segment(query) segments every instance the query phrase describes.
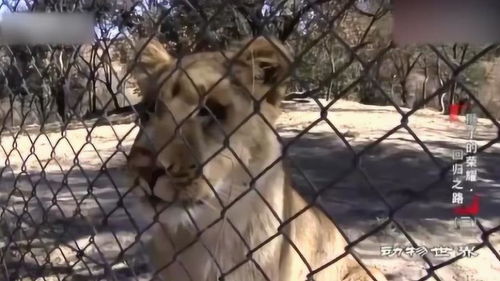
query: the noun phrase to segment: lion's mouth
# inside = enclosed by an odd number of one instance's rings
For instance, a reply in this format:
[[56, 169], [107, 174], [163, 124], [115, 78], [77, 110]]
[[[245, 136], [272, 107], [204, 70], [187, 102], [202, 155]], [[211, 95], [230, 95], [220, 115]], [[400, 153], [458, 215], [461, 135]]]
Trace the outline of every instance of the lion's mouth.
[[152, 173], [150, 178], [148, 182], [149, 186], [152, 188], [155, 186], [159, 178], [165, 175], [166, 175], [165, 170], [161, 168], [156, 168]]
[[166, 201], [159, 197], [155, 195], [149, 195], [147, 199], [148, 201], [153, 207], [158, 208], [165, 208], [169, 206], [173, 206], [192, 207], [197, 206], [204, 205], [204, 202], [202, 200], [198, 200], [186, 199], [182, 200]]
[[154, 206], [155, 206], [163, 204], [168, 204], [172, 202], [169, 202], [165, 201], [159, 197], [155, 195], [151, 195], [148, 197], [148, 201]]
[[[166, 208], [167, 206], [174, 205], [187, 207], [191, 207], [200, 205], [204, 204], [202, 200], [188, 199], [179, 199], [176, 195], [173, 201], [167, 201], [153, 194], [152, 194], [147, 197], [147, 201], [155, 208]], [[160, 177], [167, 175], [164, 169], [160, 168], [156, 168], [152, 173], [148, 183], [150, 187], [155, 187]], [[154, 188], [152, 188], [152, 189], [154, 193]]]

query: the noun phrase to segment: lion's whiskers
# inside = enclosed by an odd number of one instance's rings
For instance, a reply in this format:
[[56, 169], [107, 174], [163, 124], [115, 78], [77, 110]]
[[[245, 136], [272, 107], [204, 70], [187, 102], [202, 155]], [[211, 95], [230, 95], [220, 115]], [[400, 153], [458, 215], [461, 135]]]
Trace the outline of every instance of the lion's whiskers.
[[[214, 249], [216, 257], [220, 257], [222, 259], [224, 258], [224, 255], [219, 255], [220, 245], [221, 240], [224, 235], [224, 230], [226, 226], [227, 218], [225, 215], [222, 219], [222, 222], [219, 230], [218, 237], [217, 241], [216, 242], [215, 249]], [[233, 187], [233, 178], [231, 177], [230, 176], [230, 180], [229, 189], [227, 193], [225, 190], [221, 190], [221, 193], [226, 193], [226, 201], [230, 200]], [[235, 165], [234, 160], [232, 157], [222, 154], [220, 155], [223, 157], [227, 157], [229, 160], [231, 164], [231, 170], [234, 170]], [[219, 271], [217, 274], [217, 278], [218, 280], [221, 276]], [[224, 265], [224, 261], [225, 260], [221, 260], [221, 264]]]

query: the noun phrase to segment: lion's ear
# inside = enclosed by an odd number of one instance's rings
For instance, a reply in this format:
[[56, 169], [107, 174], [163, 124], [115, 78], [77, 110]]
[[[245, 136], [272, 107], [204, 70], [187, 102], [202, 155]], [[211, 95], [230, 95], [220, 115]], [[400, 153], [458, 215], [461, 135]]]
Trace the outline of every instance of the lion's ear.
[[153, 107], [163, 82], [161, 79], [167, 76], [164, 74], [167, 72], [170, 66], [174, 63], [174, 59], [166, 50], [159, 41], [153, 39], [148, 42], [148, 40], [141, 40], [136, 43], [135, 52], [137, 56], [137, 60], [132, 60], [129, 66], [132, 70], [132, 73], [135, 78], [143, 96], [143, 101], [147, 107]]
[[[254, 75], [255, 80], [272, 88], [277, 83], [282, 84], [288, 76], [292, 58], [291, 52], [283, 43], [276, 39], [263, 36], [259, 36], [259, 37], [238, 42], [233, 48], [237, 47], [241, 50], [234, 49], [234, 51], [241, 54], [236, 59], [251, 68]], [[280, 91], [276, 91], [276, 93], [269, 93], [266, 98], [270, 103], [275, 105], [281, 100]], [[241, 51], [242, 47], [245, 50]]]

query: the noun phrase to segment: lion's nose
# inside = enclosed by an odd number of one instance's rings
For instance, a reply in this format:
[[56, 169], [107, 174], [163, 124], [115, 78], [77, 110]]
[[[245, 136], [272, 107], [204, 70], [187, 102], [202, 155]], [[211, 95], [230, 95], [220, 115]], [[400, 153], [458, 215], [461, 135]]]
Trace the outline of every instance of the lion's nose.
[[179, 163], [173, 162], [175, 163], [169, 163], [169, 164], [166, 168], [166, 174], [176, 180], [180, 180], [180, 181], [184, 180], [188, 181], [195, 178], [197, 176], [198, 172], [198, 165], [194, 163]]
[[196, 178], [200, 172], [199, 166], [196, 155], [198, 155], [198, 149], [191, 144], [195, 142], [190, 142], [189, 146], [183, 141], [175, 141], [163, 150], [161, 156], [157, 159], [165, 170], [168, 177], [178, 183], [187, 183]]

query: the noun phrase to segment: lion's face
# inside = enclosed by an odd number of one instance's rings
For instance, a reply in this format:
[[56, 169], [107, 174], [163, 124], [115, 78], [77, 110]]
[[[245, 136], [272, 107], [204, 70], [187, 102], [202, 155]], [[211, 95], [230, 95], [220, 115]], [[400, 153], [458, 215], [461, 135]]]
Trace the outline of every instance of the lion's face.
[[274, 160], [280, 152], [276, 135], [272, 129], [279, 112], [279, 105], [284, 91], [283, 86], [288, 70], [289, 56], [286, 50], [280, 43], [260, 37], [251, 42], [242, 42], [237, 49], [223, 52], [195, 54], [176, 60], [169, 56], [157, 41], [150, 42], [143, 51], [134, 70], [135, 77], [141, 89], [146, 106], [154, 109], [141, 122], [141, 129], [131, 150], [128, 165], [136, 184], [135, 190], [144, 198], [146, 203], [157, 209], [166, 208], [171, 205], [193, 208], [200, 205], [226, 202], [244, 190], [232, 190], [236, 186], [244, 186]]

